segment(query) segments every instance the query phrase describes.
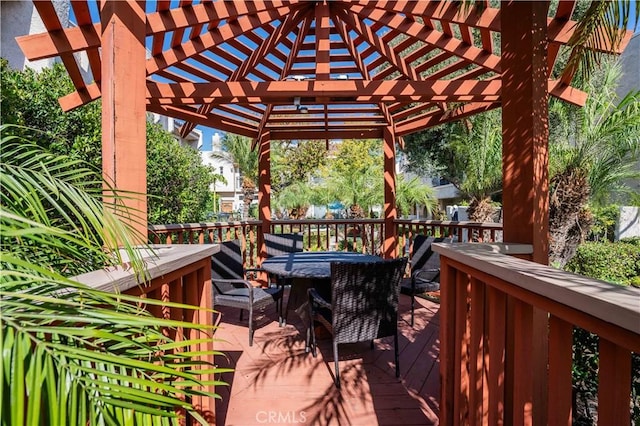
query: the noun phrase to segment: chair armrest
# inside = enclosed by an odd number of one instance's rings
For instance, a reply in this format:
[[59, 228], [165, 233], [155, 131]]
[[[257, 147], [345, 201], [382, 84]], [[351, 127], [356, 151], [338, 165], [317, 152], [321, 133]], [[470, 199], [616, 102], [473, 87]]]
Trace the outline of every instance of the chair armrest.
[[322, 298], [315, 288], [310, 288], [308, 289], [309, 301], [328, 309], [331, 309], [331, 304], [327, 302], [324, 298]]
[[[416, 282], [414, 281], [419, 278], [425, 279], [429, 279], [427, 280], [432, 281], [438, 277], [440, 273], [440, 269], [425, 269], [423, 270], [419, 270], [414, 273], [412, 273], [412, 282]], [[425, 275], [430, 273], [429, 278], [422, 278], [421, 275]]]
[[249, 302], [252, 306], [253, 305], [254, 293], [254, 287], [249, 281], [240, 279], [212, 279], [212, 282], [228, 283], [233, 284], [241, 284], [248, 288], [249, 290]]

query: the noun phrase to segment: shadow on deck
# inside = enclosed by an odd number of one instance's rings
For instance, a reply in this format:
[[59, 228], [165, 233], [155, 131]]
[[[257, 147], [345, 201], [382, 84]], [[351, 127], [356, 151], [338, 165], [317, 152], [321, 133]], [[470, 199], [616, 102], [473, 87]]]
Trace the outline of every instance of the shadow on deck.
[[239, 310], [220, 307], [221, 321], [215, 337], [223, 341], [215, 342], [215, 348], [227, 355], [217, 357], [218, 366], [234, 368], [235, 372], [223, 374], [222, 378], [230, 386], [215, 388], [223, 399], [216, 401], [216, 424], [232, 426], [266, 424], [291, 425], [438, 425], [439, 377], [439, 305], [423, 299], [417, 299], [415, 327], [410, 326], [409, 296], [400, 295], [400, 379], [395, 378], [393, 359], [393, 339], [387, 338], [378, 340], [373, 351], [367, 343], [340, 346], [340, 366], [342, 389], [338, 391], [333, 384], [333, 354], [330, 338], [320, 339], [317, 359], [305, 351], [305, 331], [303, 323], [293, 314], [288, 315], [291, 324], [279, 329], [275, 310], [272, 306], [258, 315], [253, 347], [249, 347], [246, 320], [239, 322]]

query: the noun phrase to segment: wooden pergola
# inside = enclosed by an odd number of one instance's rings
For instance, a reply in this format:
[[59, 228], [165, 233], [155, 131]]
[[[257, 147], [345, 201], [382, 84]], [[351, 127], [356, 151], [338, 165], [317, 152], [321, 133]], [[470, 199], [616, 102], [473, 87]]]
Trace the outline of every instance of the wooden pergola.
[[[183, 137], [199, 124], [252, 138], [260, 154], [259, 213], [265, 230], [270, 224], [269, 146], [271, 140], [310, 139], [378, 138], [384, 141], [385, 220], [391, 225], [396, 217], [394, 168], [396, 143], [402, 143], [402, 135], [500, 107], [503, 113], [504, 241], [534, 244], [533, 260], [546, 264], [548, 248], [547, 104], [549, 95], [583, 106], [587, 94], [570, 86], [575, 67], [552, 79], [552, 72], [560, 48], [571, 39], [577, 24], [571, 20], [575, 1], [560, 1], [552, 18], [548, 18], [549, 2], [503, 2], [498, 10], [483, 0], [469, 7], [449, 2], [423, 1], [207, 1], [153, 2], [155, 11], [143, 2], [101, 0], [98, 11], [86, 1], [71, 1], [77, 27], [63, 29], [51, 1], [34, 1], [48, 32], [19, 38], [19, 44], [29, 60], [60, 56], [77, 90], [60, 99], [63, 110], [70, 110], [102, 97], [103, 110], [103, 170], [117, 188], [142, 193], [146, 192], [145, 111], [150, 111], [184, 120]], [[394, 226], [386, 226], [384, 255], [393, 256], [395, 244]], [[84, 80], [75, 54], [86, 53], [93, 80]], [[146, 217], [146, 199], [140, 198], [129, 203]], [[625, 42], [615, 48], [601, 45], [603, 51], [621, 52], [632, 34], [628, 32]], [[135, 226], [146, 237], [146, 219]]]

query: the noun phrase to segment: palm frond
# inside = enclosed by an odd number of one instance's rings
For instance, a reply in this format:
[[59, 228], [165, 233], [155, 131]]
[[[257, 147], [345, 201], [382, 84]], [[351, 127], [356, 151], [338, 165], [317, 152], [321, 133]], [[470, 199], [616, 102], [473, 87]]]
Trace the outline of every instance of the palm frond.
[[196, 307], [95, 290], [73, 281], [69, 275], [121, 262], [115, 242], [122, 243], [140, 278], [144, 278], [144, 265], [139, 253], [129, 242], [133, 232], [119, 220], [131, 214], [119, 204], [122, 196], [114, 190], [108, 197], [116, 203], [106, 208], [102, 201], [103, 184], [99, 173], [77, 160], [49, 154], [36, 146], [13, 135], [10, 128], [1, 125], [2, 139], [0, 224], [3, 228], [0, 279], [0, 351], [2, 355], [0, 394], [0, 414], [3, 424], [33, 424], [66, 425], [104, 424], [123, 425], [179, 424], [181, 415], [179, 409], [203, 424], [207, 423], [190, 402], [193, 395], [217, 396], [196, 388], [216, 383], [202, 378], [217, 373], [217, 368], [201, 360], [216, 355], [216, 351], [194, 351], [190, 349], [203, 340], [182, 339], [177, 341], [167, 336], [166, 330], [194, 329], [211, 339], [213, 327], [153, 317], [144, 308], [155, 303], [190, 310]]
[[[631, 9], [640, 10], [640, 1], [621, 0], [617, 1], [603, 1], [592, 1], [584, 16], [577, 24], [573, 35], [567, 44], [572, 50], [569, 60], [563, 72], [572, 74], [574, 69], [579, 71], [583, 80], [587, 81], [590, 73], [601, 63], [604, 57], [610, 54], [606, 52], [618, 50], [627, 35], [627, 30], [631, 13]], [[637, 28], [639, 16], [636, 11], [634, 27]]]

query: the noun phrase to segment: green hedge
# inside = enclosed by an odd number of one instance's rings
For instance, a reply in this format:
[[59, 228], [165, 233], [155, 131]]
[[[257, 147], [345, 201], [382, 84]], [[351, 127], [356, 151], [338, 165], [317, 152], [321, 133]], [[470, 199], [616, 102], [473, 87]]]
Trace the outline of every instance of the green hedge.
[[622, 285], [640, 285], [640, 238], [634, 238], [614, 243], [606, 242], [585, 242], [578, 247], [576, 255], [569, 263], [566, 269], [570, 271], [594, 278]]

